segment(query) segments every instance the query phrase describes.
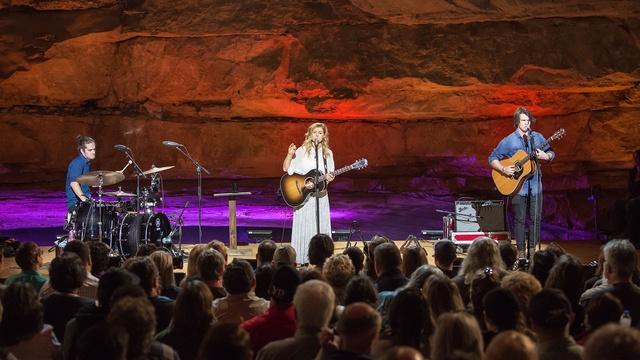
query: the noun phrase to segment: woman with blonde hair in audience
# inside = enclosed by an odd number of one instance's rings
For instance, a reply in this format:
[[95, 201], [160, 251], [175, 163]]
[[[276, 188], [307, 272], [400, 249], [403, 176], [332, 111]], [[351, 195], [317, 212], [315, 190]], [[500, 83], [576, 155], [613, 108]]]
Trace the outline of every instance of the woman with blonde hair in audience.
[[429, 278], [423, 287], [422, 292], [430, 307], [431, 313], [434, 319], [437, 319], [439, 316], [448, 312], [457, 312], [465, 310], [460, 294], [455, 284], [447, 276], [438, 276], [436, 275]]
[[421, 266], [428, 264], [427, 253], [425, 249], [419, 246], [408, 246], [401, 249], [402, 261], [401, 270], [404, 276], [408, 278], [411, 277], [414, 271]]
[[467, 255], [463, 261], [459, 273], [453, 280], [458, 287], [464, 304], [469, 303], [470, 298], [469, 294], [471, 281], [478, 270], [482, 270], [486, 268], [490, 268], [499, 280], [508, 273], [504, 270], [504, 265], [500, 254], [499, 247], [496, 241], [488, 237], [480, 237], [475, 239], [469, 247]]
[[159, 295], [165, 296], [173, 300], [177, 298], [180, 288], [176, 286], [175, 276], [173, 270], [173, 258], [166, 250], [155, 250], [150, 256], [151, 259], [155, 264], [159, 272], [159, 279], [161, 287], [161, 294]]
[[350, 259], [347, 255], [341, 254], [337, 254], [327, 258], [321, 272], [328, 282], [332, 287], [336, 296], [337, 305], [344, 305], [345, 295], [345, 290], [348, 282], [354, 275], [355, 271]]
[[193, 247], [189, 253], [187, 264], [187, 270], [185, 278], [183, 282], [193, 276], [198, 274], [198, 265], [197, 267], [199, 257], [201, 253], [208, 249], [207, 244], [198, 244]]
[[463, 312], [447, 313], [440, 316], [436, 321], [437, 325], [436, 330], [431, 342], [431, 360], [467, 359], [482, 360], [484, 345], [482, 335], [478, 324], [475, 318], [470, 314]]

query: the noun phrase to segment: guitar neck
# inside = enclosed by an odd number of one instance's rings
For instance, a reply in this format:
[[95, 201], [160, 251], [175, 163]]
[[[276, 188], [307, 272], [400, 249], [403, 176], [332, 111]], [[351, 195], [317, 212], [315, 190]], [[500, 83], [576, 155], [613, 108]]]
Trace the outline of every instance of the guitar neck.
[[[332, 172], [333, 175], [336, 176], [340, 175], [340, 174], [344, 173], [353, 169], [351, 165], [348, 165]], [[323, 181], [326, 179], [326, 175], [322, 175], [319, 179], [319, 181]]]

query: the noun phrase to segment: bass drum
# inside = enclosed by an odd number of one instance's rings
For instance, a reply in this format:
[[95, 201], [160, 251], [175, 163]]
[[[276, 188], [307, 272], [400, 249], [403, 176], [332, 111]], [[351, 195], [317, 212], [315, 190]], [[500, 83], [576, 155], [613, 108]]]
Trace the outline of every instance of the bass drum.
[[162, 247], [164, 239], [170, 236], [171, 232], [171, 226], [167, 216], [162, 213], [149, 214], [145, 213], [141, 214], [133, 212], [128, 212], [122, 219], [118, 227], [118, 248], [123, 256], [131, 256], [135, 255], [140, 244], [151, 243], [159, 247]]

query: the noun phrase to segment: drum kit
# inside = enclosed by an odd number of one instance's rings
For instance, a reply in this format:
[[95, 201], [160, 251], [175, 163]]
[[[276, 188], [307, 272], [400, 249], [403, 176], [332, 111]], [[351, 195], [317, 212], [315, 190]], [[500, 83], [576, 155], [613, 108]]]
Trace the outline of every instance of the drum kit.
[[[155, 210], [163, 204], [162, 179], [159, 173], [174, 168], [174, 166], [157, 167], [153, 166], [148, 170], [137, 173], [138, 183], [136, 194], [124, 191], [120, 188], [116, 191], [103, 191], [103, 187], [115, 185], [125, 180], [124, 170], [118, 171], [93, 171], [80, 176], [75, 180], [80, 184], [97, 188], [97, 199], [81, 202], [77, 206], [69, 215], [65, 229], [68, 231], [68, 240], [97, 241], [102, 241], [110, 245], [111, 249], [120, 256], [126, 257], [133, 256], [141, 244], [154, 244], [159, 248], [164, 248], [173, 253], [174, 249], [172, 239], [181, 224], [181, 215], [177, 220], [173, 229], [167, 215], [160, 211]], [[150, 180], [148, 186], [140, 187], [140, 175]]]

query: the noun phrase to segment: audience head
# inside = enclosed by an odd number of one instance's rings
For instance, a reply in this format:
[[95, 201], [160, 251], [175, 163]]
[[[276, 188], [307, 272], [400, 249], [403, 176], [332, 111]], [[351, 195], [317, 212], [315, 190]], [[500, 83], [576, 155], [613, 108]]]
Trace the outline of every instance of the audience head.
[[446, 313], [440, 316], [437, 320], [437, 326], [433, 339], [431, 349], [431, 360], [462, 359], [481, 359], [483, 354], [484, 345], [481, 331], [476, 320], [472, 315], [462, 312]]
[[109, 325], [122, 328], [129, 337], [128, 358], [135, 358], [147, 353], [151, 346], [156, 326], [156, 320], [154, 308], [146, 298], [139, 298], [125, 297], [116, 302], [112, 307], [107, 319]]
[[387, 237], [380, 235], [374, 235], [370, 241], [366, 242], [364, 250], [365, 258], [365, 271], [367, 275], [371, 278], [375, 280], [377, 277], [375, 269], [375, 262], [374, 258], [375, 248], [381, 244], [391, 242]]
[[603, 249], [605, 261], [604, 268], [604, 274], [610, 282], [615, 281], [630, 281], [631, 278], [637, 266], [637, 255], [635, 247], [627, 240], [612, 240], [605, 245]]
[[276, 243], [272, 240], [267, 239], [262, 241], [259, 243], [256, 256], [257, 264], [260, 265], [267, 263], [271, 263], [273, 260], [274, 254], [277, 247]]
[[427, 281], [423, 287], [422, 292], [424, 296], [429, 302], [431, 312], [434, 319], [436, 319], [441, 315], [448, 312], [464, 311], [464, 304], [457, 286], [453, 282], [452, 280], [444, 276], [431, 276]]
[[395, 270], [399, 270], [402, 262], [401, 255], [399, 250], [397, 246], [392, 242], [387, 242], [377, 246], [374, 251], [374, 257], [375, 267], [377, 278], [384, 273]]
[[365, 275], [355, 275], [348, 283], [345, 290], [344, 306], [357, 302], [363, 302], [373, 306], [377, 306], [378, 294], [375, 285], [369, 277]]
[[217, 281], [221, 279], [223, 274], [226, 262], [222, 254], [216, 250], [211, 248], [212, 249], [207, 249], [201, 252], [198, 258], [197, 263], [197, 271], [201, 278], [206, 281]]
[[266, 300], [270, 299], [269, 291], [275, 270], [274, 266], [270, 263], [264, 263], [256, 267], [255, 272], [256, 283], [254, 292], [256, 296], [260, 297]]
[[562, 291], [572, 304], [577, 305], [581, 295], [584, 290], [585, 279], [582, 266], [577, 258], [571, 255], [561, 255], [551, 269], [547, 278], [545, 285], [546, 288], [555, 288]]
[[406, 288], [401, 290], [395, 295], [391, 301], [388, 312], [388, 319], [394, 345], [404, 345], [411, 346], [417, 349], [423, 349], [433, 332], [435, 327], [433, 323], [431, 313], [426, 300], [420, 292], [412, 288]]
[[464, 275], [470, 282], [470, 278], [477, 271], [488, 267], [492, 268], [496, 272], [504, 268], [497, 243], [492, 239], [488, 237], [479, 237], [473, 241], [468, 250], [467, 257], [463, 260], [459, 274]]
[[124, 269], [137, 276], [140, 280], [140, 286], [146, 293], [150, 297], [157, 296], [159, 293], [158, 289], [159, 287], [159, 275], [158, 270], [154, 263], [147, 255], [143, 257], [136, 257], [128, 259], [124, 264]]
[[326, 282], [324, 275], [318, 270], [319, 269], [306, 267], [299, 270], [301, 277], [301, 283], [304, 283], [311, 280], [320, 280], [324, 282]]
[[329, 235], [323, 234], [317, 234], [312, 237], [309, 243], [308, 256], [310, 264], [322, 268], [326, 259], [332, 255], [334, 251], [334, 246], [333, 241]]
[[80, 257], [73, 252], [64, 252], [52, 260], [49, 270], [50, 282], [54, 290], [63, 293], [72, 293], [81, 287], [87, 276], [87, 270]]
[[145, 244], [140, 244], [136, 252], [135, 257], [143, 257], [148, 256], [155, 251], [158, 250], [158, 246], [156, 244], [152, 243], [143, 243]]
[[322, 270], [323, 275], [329, 284], [333, 287], [337, 297], [339, 297], [339, 303], [343, 303], [344, 299], [344, 290], [348, 282], [354, 275], [354, 268], [348, 256], [343, 254], [337, 254], [331, 256], [326, 260]]
[[103, 323], [91, 327], [85, 331], [79, 336], [77, 344], [77, 360], [123, 360], [127, 359], [127, 350], [129, 343], [129, 337], [127, 332], [123, 331], [119, 328]]
[[556, 260], [556, 256], [553, 252], [545, 250], [539, 250], [534, 253], [532, 262], [529, 271], [533, 276], [537, 278], [540, 284], [545, 284], [550, 271], [554, 264]]
[[109, 255], [111, 250], [109, 246], [105, 243], [101, 241], [88, 241], [92, 263], [91, 272], [94, 276], [99, 277], [109, 268], [110, 264], [110, 260]]
[[186, 278], [190, 278], [198, 274], [198, 268], [197, 266], [200, 254], [207, 249], [207, 244], [198, 244], [193, 247], [189, 253], [187, 264], [187, 271]]
[[600, 360], [604, 359], [627, 360], [633, 360], [640, 359], [640, 329], [626, 327], [616, 324], [607, 324], [594, 332], [588, 340], [585, 346], [583, 355], [585, 360]]
[[517, 259], [518, 254], [517, 249], [513, 244], [509, 243], [504, 243], [499, 246], [500, 255], [503, 262], [505, 266], [505, 268], [510, 270], [513, 269], [515, 263]]
[[297, 270], [288, 265], [281, 265], [275, 270], [271, 284], [269, 288], [269, 294], [273, 303], [280, 306], [289, 306], [292, 302], [297, 289], [300, 283], [300, 276]]
[[457, 256], [455, 244], [449, 240], [438, 240], [434, 245], [434, 258], [437, 266], [447, 269], [452, 266], [453, 263]]
[[179, 293], [175, 303], [175, 307], [172, 322], [173, 328], [181, 335], [187, 337], [191, 334], [199, 334], [204, 333], [211, 323], [213, 319], [213, 313], [212, 308], [213, 296], [208, 286], [204, 283], [197, 280], [186, 282]]
[[519, 302], [520, 308], [525, 315], [528, 314], [529, 303], [531, 298], [542, 290], [542, 287], [539, 281], [531, 274], [521, 271], [513, 271], [504, 277], [501, 281], [501, 287], [507, 289], [511, 290]]
[[557, 260], [560, 256], [567, 254], [566, 250], [560, 246], [557, 242], [553, 242], [549, 243], [545, 250], [554, 253], [554, 254]]
[[609, 293], [605, 293], [590, 300], [585, 311], [586, 313], [585, 320], [588, 330], [595, 330], [608, 323], [618, 323], [623, 311], [623, 305], [617, 297]]
[[173, 271], [173, 258], [167, 251], [163, 250], [156, 250], [149, 256], [158, 269], [160, 286], [164, 289], [169, 288], [176, 285], [175, 278]]
[[401, 250], [402, 256], [402, 263], [401, 270], [405, 277], [410, 277], [417, 268], [428, 263], [426, 250], [421, 247], [417, 246], [407, 246]]
[[44, 311], [43, 306], [40, 302], [36, 291], [29, 283], [15, 282], [10, 285], [6, 288], [2, 297], [2, 306], [3, 312], [0, 324], [0, 346], [11, 346], [29, 339], [41, 331], [43, 327]]
[[200, 345], [198, 359], [216, 359], [239, 360], [250, 360], [252, 357], [252, 352], [250, 346], [250, 337], [248, 333], [237, 324], [229, 323], [216, 323], [209, 329]]
[[528, 336], [517, 331], [509, 330], [496, 335], [489, 344], [486, 351], [484, 359], [487, 360], [538, 360], [538, 353], [536, 345]]
[[380, 358], [380, 360], [424, 360], [424, 358], [420, 352], [412, 347], [408, 346], [394, 346], [385, 352]]
[[446, 276], [438, 267], [431, 265], [422, 265], [414, 271], [409, 280], [406, 287], [411, 287], [417, 290], [417, 291], [421, 291], [423, 287], [426, 282], [431, 276], [436, 275], [444, 277]]
[[327, 326], [333, 314], [335, 305], [335, 295], [330, 285], [325, 282], [318, 280], [311, 280], [302, 284], [298, 287], [293, 299], [296, 315], [297, 327], [315, 328], [320, 329]]
[[559, 289], [543, 289], [531, 299], [529, 306], [529, 311], [533, 328], [539, 335], [563, 335], [565, 331], [568, 331], [568, 327], [572, 319], [572, 312], [570, 303], [564, 294]]
[[341, 346], [342, 350], [350, 351], [363, 354], [369, 354], [374, 341], [378, 338], [381, 326], [381, 319], [377, 311], [367, 304], [363, 303], [353, 303], [345, 307], [336, 327], [341, 339]]
[[297, 255], [294, 248], [288, 244], [278, 245], [274, 253], [273, 261], [273, 265], [277, 266], [282, 264], [286, 264], [295, 267], [296, 265], [296, 257]]
[[228, 260], [228, 254], [226, 245], [222, 242], [218, 240], [212, 240], [207, 244], [207, 248], [217, 250], [223, 257], [225, 261], [225, 264]]
[[109, 309], [110, 305], [110, 301], [114, 293], [120, 288], [126, 286], [136, 285], [139, 283], [139, 279], [134, 275], [120, 268], [112, 268], [104, 272], [99, 281], [97, 292], [98, 305], [105, 309]]
[[347, 248], [342, 252], [349, 257], [353, 265], [355, 274], [359, 274], [363, 269], [365, 256], [362, 250], [356, 246], [352, 246]]
[[43, 264], [42, 251], [35, 242], [26, 242], [19, 245], [15, 255], [15, 261], [22, 271], [37, 270]]
[[83, 263], [87, 268], [89, 272], [92, 264], [91, 252], [88, 243], [78, 240], [73, 241], [69, 241], [64, 248], [64, 252], [72, 252], [79, 256]]
[[226, 268], [223, 274], [223, 284], [228, 293], [231, 295], [249, 293], [255, 286], [255, 275], [251, 266], [246, 260], [236, 259], [226, 266]]
[[485, 268], [485, 269], [477, 271], [471, 281], [470, 288], [470, 297], [473, 313], [476, 317], [482, 329], [484, 329], [483, 318], [483, 311], [484, 307], [483, 303], [483, 299], [487, 293], [496, 288], [500, 287], [500, 281], [498, 280], [496, 275], [491, 268]]
[[495, 288], [487, 293], [483, 300], [484, 314], [485, 321], [488, 329], [498, 332], [509, 330], [520, 330], [524, 329], [524, 323], [519, 304], [515, 296], [510, 290], [501, 288]]

